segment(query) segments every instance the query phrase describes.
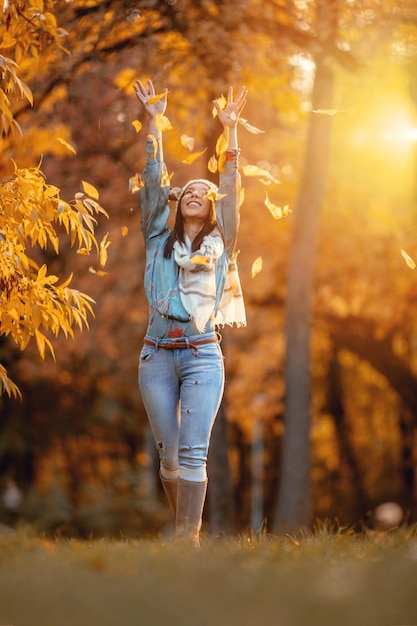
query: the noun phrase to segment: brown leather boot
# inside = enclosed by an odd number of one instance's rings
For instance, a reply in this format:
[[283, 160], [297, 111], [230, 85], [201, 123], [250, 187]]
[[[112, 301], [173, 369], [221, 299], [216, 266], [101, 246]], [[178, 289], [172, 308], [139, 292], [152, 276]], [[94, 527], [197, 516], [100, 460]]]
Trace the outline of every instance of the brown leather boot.
[[178, 479], [167, 479], [163, 477], [160, 472], [160, 479], [166, 496], [170, 507], [173, 513], [174, 517], [176, 517], [177, 503]]
[[176, 520], [176, 538], [189, 539], [196, 548], [200, 547], [199, 536], [202, 523], [202, 516], [207, 490], [207, 480], [203, 482], [197, 482], [187, 481], [180, 478], [178, 482], [177, 507]]

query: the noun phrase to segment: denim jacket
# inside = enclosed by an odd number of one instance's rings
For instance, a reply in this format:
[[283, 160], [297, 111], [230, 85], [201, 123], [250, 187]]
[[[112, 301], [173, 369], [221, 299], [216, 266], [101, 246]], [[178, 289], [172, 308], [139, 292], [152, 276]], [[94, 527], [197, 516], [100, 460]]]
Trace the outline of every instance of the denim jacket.
[[[170, 258], [164, 258], [164, 246], [171, 231], [167, 224], [170, 212], [168, 201], [170, 186], [165, 163], [160, 159], [159, 143], [149, 136], [146, 145], [146, 164], [142, 175], [143, 185], [140, 191], [141, 223], [146, 249], [146, 262], [144, 276], [144, 286], [149, 306], [149, 321], [147, 335], [153, 337], [195, 336], [198, 331], [182, 303], [178, 286], [179, 269], [172, 254]], [[238, 149], [226, 153], [224, 172], [220, 174], [219, 189], [219, 198], [215, 204], [217, 224], [224, 241], [224, 251], [217, 261], [215, 266], [216, 286], [216, 301], [214, 314], [216, 314], [225, 286], [229, 263], [235, 263], [234, 258], [239, 222], [239, 210], [241, 181], [238, 169]], [[214, 331], [214, 321], [208, 321], [206, 332]]]

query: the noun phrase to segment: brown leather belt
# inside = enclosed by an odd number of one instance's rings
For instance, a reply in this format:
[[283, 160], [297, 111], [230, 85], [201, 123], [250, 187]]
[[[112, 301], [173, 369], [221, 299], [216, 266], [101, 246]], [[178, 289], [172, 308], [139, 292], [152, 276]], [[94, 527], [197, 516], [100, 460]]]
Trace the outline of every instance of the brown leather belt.
[[198, 355], [198, 346], [215, 342], [219, 341], [218, 336], [202, 339], [201, 340], [197, 339], [192, 341], [184, 340], [177, 340], [171, 341], [164, 343], [161, 341], [155, 341], [144, 337], [144, 344], [154, 346], [158, 349], [159, 348], [172, 350], [175, 349], [193, 349]]

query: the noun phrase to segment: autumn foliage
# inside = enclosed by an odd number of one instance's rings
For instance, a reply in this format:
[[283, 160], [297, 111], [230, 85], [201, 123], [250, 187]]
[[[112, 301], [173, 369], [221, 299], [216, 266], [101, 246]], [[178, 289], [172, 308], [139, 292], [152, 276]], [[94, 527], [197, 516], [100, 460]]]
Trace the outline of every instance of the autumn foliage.
[[[25, 493], [25, 517], [45, 528], [71, 533], [116, 532], [122, 526], [134, 532], [158, 531], [169, 518], [155, 475], [155, 454], [137, 384], [137, 360], [148, 316], [142, 281], [144, 257], [137, 192], [144, 160], [144, 120], [131, 86], [135, 79], [153, 79], [157, 89], [169, 87], [169, 118], [160, 119], [170, 184], [181, 187], [189, 178], [218, 176], [223, 144], [211, 106], [231, 86], [247, 85], [250, 95], [239, 131], [243, 187], [238, 257], [248, 319], [247, 329], [222, 333], [227, 379], [223, 418], [216, 426], [211, 460], [208, 518], [215, 520], [221, 495], [233, 528], [246, 528], [251, 522], [253, 495], [261, 487], [262, 517], [270, 529], [278, 500], [287, 403], [285, 310], [288, 294], [289, 262], [298, 216], [310, 211], [313, 196], [304, 190], [318, 188], [317, 222], [305, 238], [315, 237], [314, 257], [300, 254], [293, 261], [302, 279], [311, 275], [311, 317], [304, 322], [309, 332], [310, 411], [309, 438], [312, 517], [338, 517], [342, 523], [372, 523], [372, 510], [383, 500], [400, 502], [407, 519], [416, 519], [417, 503], [415, 439], [417, 424], [416, 228], [416, 11], [413, 2], [321, 0], [309, 2], [215, 1], [3, 0], [0, 28], [1, 193], [0, 230], [0, 353], [2, 394], [0, 398], [0, 490], [11, 476]], [[312, 107], [317, 66], [323, 70], [327, 101]], [[323, 126], [329, 131], [327, 169], [319, 182], [316, 167], [323, 155]], [[256, 445], [262, 445], [261, 478], [254, 472]]]

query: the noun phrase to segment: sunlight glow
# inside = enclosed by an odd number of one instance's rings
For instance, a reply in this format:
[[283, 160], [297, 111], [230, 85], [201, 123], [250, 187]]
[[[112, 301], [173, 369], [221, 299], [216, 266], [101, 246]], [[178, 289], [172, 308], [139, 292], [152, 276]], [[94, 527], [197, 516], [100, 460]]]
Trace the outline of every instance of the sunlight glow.
[[390, 128], [385, 129], [382, 134], [382, 138], [387, 141], [397, 141], [407, 143], [413, 142], [417, 141], [417, 128], [404, 124], [399, 123], [395, 126]]

